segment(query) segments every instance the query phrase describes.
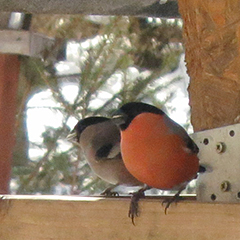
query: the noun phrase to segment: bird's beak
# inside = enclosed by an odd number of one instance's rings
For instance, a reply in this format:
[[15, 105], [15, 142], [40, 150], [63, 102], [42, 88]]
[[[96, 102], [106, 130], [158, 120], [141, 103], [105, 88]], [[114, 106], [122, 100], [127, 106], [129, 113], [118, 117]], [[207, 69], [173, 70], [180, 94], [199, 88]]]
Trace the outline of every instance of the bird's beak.
[[124, 113], [120, 113], [116, 112], [112, 117], [112, 119], [113, 123], [117, 125], [118, 126], [123, 125], [121, 124], [125, 124], [126, 120], [126, 115]]
[[69, 141], [76, 141], [77, 137], [77, 134], [75, 130], [71, 131], [67, 136], [66, 139]]

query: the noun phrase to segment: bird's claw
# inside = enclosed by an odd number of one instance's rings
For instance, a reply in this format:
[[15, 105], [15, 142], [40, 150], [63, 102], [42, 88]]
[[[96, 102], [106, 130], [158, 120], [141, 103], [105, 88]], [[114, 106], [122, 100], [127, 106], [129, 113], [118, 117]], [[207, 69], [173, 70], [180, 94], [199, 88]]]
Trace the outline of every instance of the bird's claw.
[[138, 203], [140, 199], [140, 198], [144, 198], [145, 196], [144, 192], [139, 190], [139, 191], [132, 193], [130, 194], [132, 195], [129, 209], [128, 216], [132, 220], [132, 224], [135, 225], [135, 217], [138, 217], [140, 213], [139, 209], [139, 205]]
[[167, 211], [170, 206], [170, 205], [176, 200], [172, 198], [170, 199], [166, 199], [162, 201], [162, 207], [165, 203], [166, 205], [164, 209], [165, 216], [166, 214], [167, 216]]
[[170, 206], [173, 202], [177, 202], [181, 199], [180, 194], [181, 193], [183, 189], [180, 189], [174, 196], [168, 199], [163, 200], [162, 203], [162, 207], [165, 203], [166, 205], [164, 210], [165, 216], [167, 213], [167, 211]]
[[100, 194], [107, 197], [118, 197], [119, 195], [119, 193], [115, 191], [111, 191], [111, 189], [107, 189]]

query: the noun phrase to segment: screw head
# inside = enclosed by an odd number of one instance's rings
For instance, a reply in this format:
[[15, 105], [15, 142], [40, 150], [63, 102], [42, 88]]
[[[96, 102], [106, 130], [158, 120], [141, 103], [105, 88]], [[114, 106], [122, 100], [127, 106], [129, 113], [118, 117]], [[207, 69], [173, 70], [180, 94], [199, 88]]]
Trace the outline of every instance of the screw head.
[[220, 188], [222, 192], [226, 192], [230, 191], [230, 182], [228, 181], [223, 181], [220, 186]]
[[218, 142], [216, 145], [216, 152], [220, 154], [221, 153], [225, 152], [226, 148], [226, 145], [222, 142]]

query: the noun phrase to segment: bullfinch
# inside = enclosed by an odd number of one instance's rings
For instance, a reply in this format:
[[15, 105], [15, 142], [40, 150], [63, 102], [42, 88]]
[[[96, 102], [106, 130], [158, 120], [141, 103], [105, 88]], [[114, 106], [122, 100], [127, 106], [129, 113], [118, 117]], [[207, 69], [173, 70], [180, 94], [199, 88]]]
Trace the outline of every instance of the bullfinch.
[[[166, 201], [165, 213], [170, 204], [178, 198], [182, 190], [186, 187], [187, 183], [196, 177], [198, 172], [204, 172], [205, 168], [199, 165], [199, 160], [197, 156], [199, 150], [197, 146], [182, 127], [171, 119], [161, 110], [154, 106], [145, 103], [137, 102], [131, 102], [124, 105], [113, 115], [112, 120], [120, 129], [121, 133], [121, 151], [123, 160], [126, 167], [133, 176], [150, 187], [157, 188], [163, 190], [178, 190], [177, 194], [171, 199]], [[132, 219], [138, 215], [137, 203], [130, 214]], [[137, 201], [143, 195], [144, 189], [137, 194]]]
[[102, 194], [107, 195], [118, 195], [117, 193], [110, 191], [114, 188], [119, 185], [134, 186], [142, 186], [143, 184], [130, 174], [126, 168], [124, 164], [121, 156], [120, 147], [120, 132], [116, 125], [110, 119], [103, 117], [97, 116], [92, 117], [88, 117], [79, 121], [71, 132], [67, 138], [70, 140], [74, 140], [78, 142], [85, 156], [88, 163], [95, 174], [103, 180], [113, 185], [105, 190]]

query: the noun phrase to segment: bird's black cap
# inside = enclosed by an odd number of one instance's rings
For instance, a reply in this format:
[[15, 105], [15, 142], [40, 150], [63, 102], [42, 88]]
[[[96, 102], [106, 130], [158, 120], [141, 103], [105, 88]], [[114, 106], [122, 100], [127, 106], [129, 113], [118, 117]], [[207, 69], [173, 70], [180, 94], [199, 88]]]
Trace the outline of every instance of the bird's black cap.
[[156, 107], [145, 103], [139, 102], [129, 102], [121, 107], [120, 109], [115, 112], [112, 118], [112, 121], [117, 125], [118, 125], [121, 130], [125, 130], [129, 125], [134, 118], [138, 115], [144, 112], [146, 112], [158, 114], [162, 115], [165, 114], [164, 112]]
[[79, 142], [80, 136], [81, 134], [88, 126], [97, 124], [103, 122], [108, 121], [111, 119], [104, 117], [99, 116], [96, 116], [92, 117], [88, 117], [79, 121], [75, 126], [73, 130], [72, 130], [68, 136], [71, 138], [71, 134], [76, 136], [74, 136], [77, 142]]

